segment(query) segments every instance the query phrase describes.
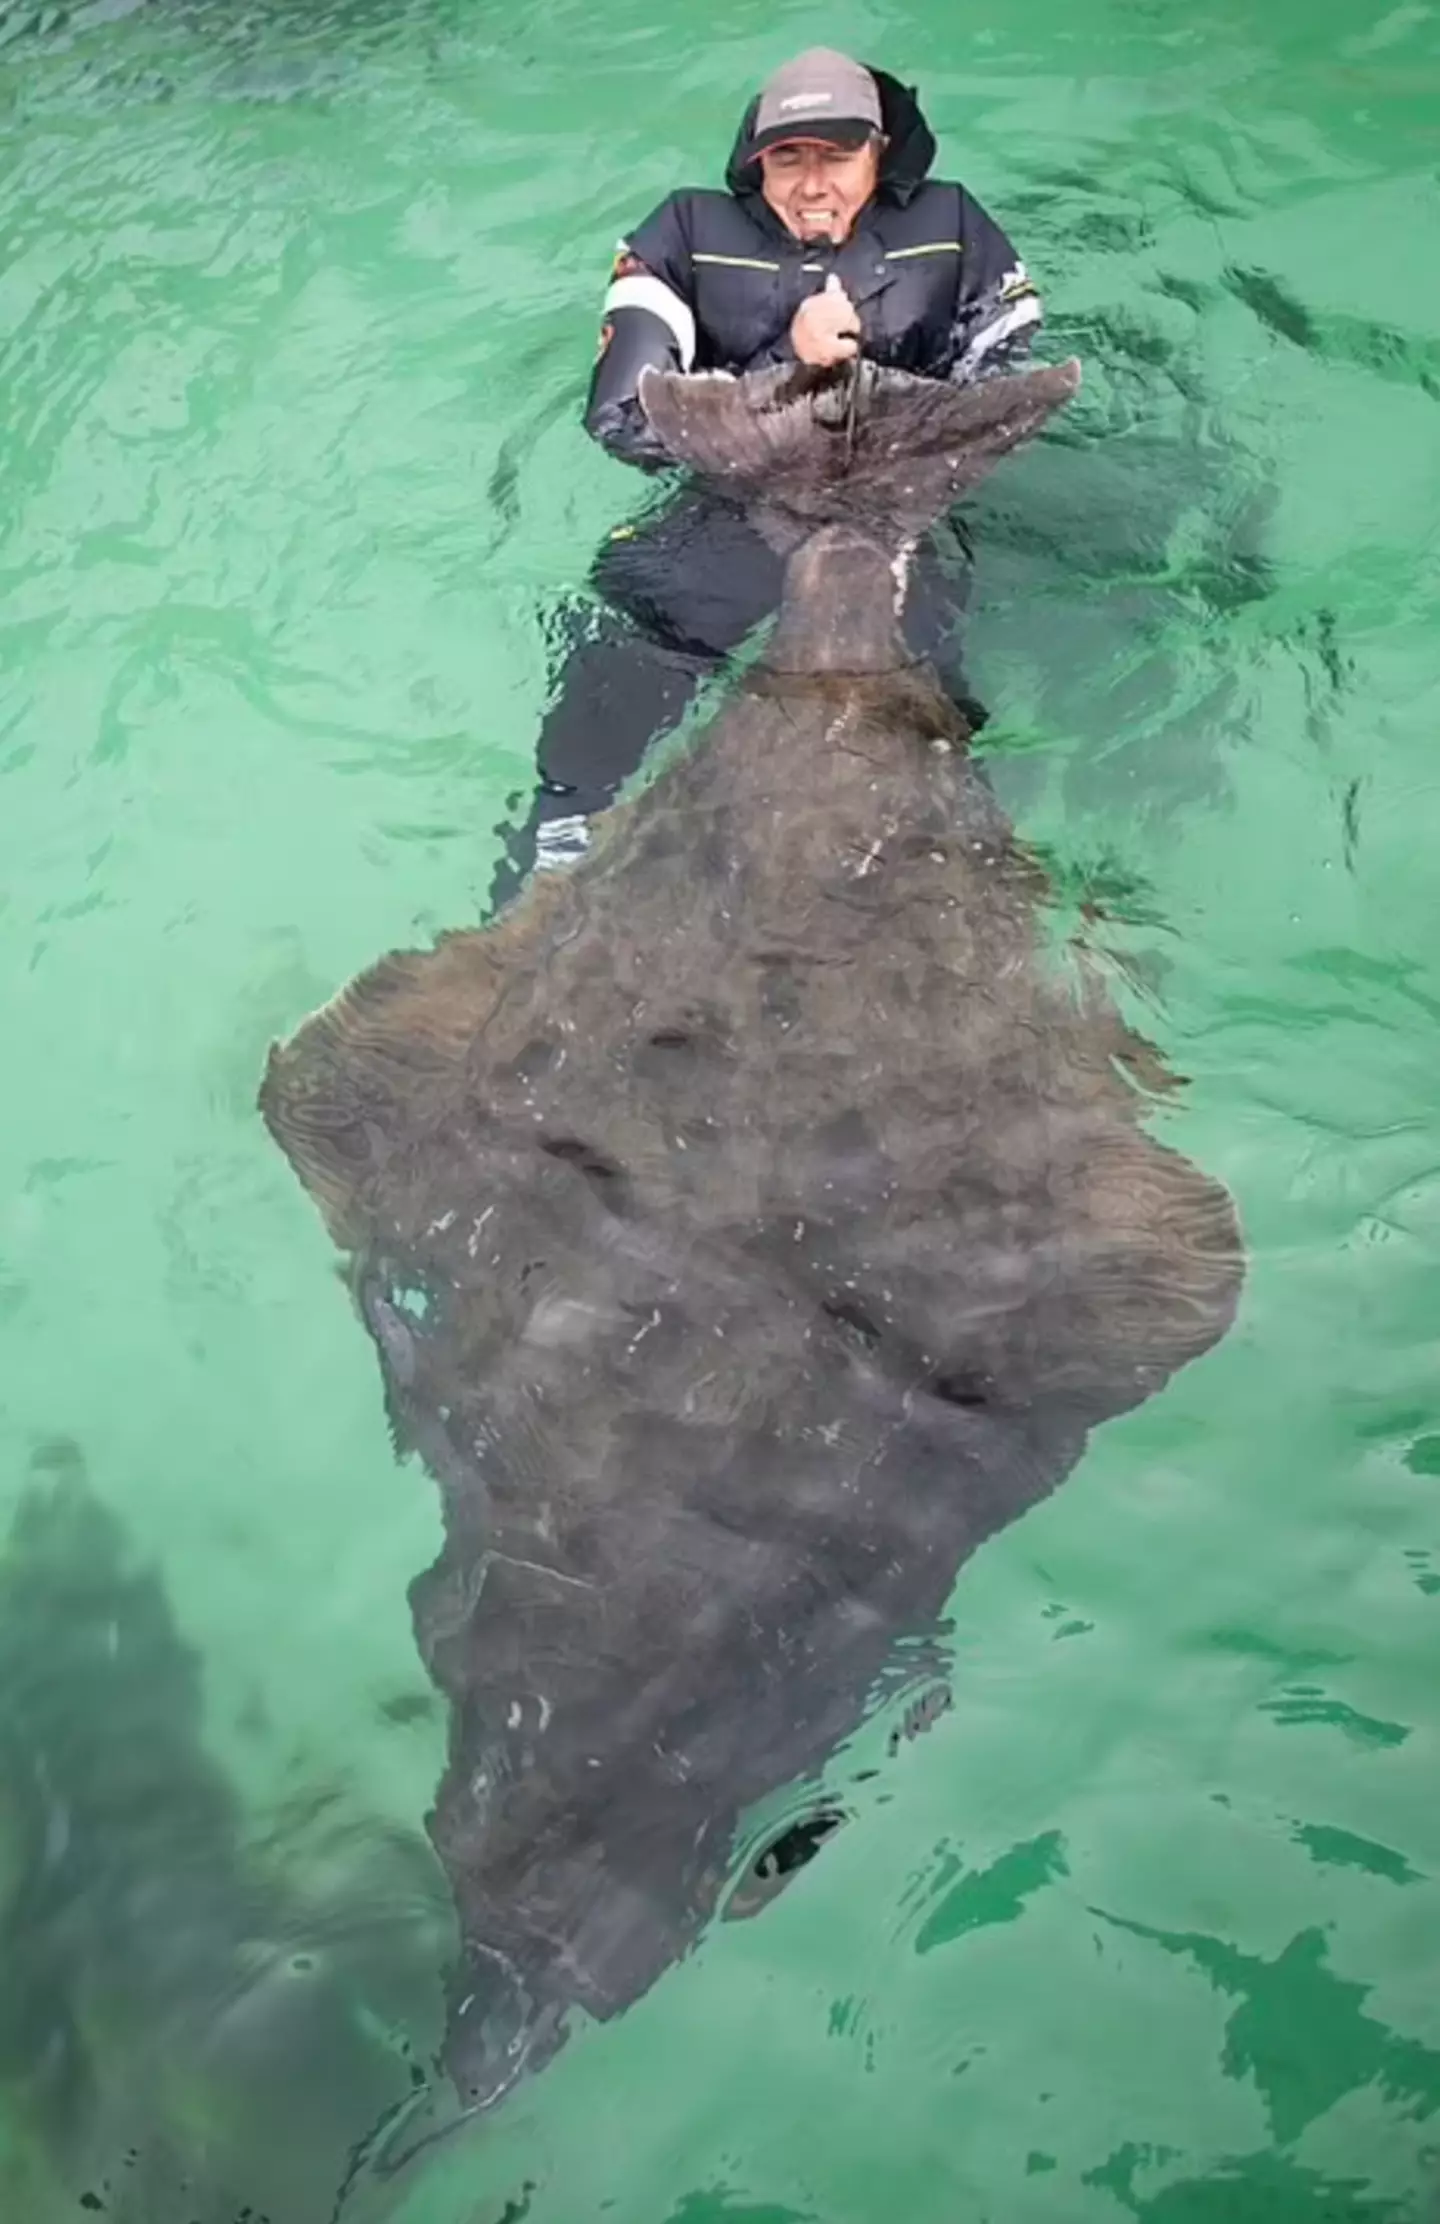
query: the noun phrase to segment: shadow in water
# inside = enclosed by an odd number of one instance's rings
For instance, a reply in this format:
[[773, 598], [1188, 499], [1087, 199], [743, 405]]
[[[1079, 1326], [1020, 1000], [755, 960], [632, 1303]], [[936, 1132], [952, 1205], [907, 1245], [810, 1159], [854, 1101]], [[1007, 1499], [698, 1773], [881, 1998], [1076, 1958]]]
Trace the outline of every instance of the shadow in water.
[[[1227, 757], [1245, 738], [1260, 661], [1277, 648], [1293, 657], [1303, 677], [1310, 733], [1323, 743], [1350, 681], [1333, 614], [1286, 609], [1271, 550], [1278, 491], [1267, 430], [1217, 386], [1213, 335], [1241, 299], [1257, 318], [1257, 361], [1267, 360], [1272, 333], [1325, 357], [1424, 385], [1437, 366], [1405, 338], [1314, 314], [1277, 278], [1225, 268], [1217, 234], [1214, 275], [1194, 276], [1194, 224], [1255, 213], [1257, 188], [1232, 184], [1224, 200], [1186, 164], [1183, 145], [1164, 158], [1142, 139], [1098, 147], [1087, 166], [1022, 166], [1023, 185], [1006, 202], [1006, 220], [1040, 274], [1084, 271], [1092, 298], [1097, 274], [1109, 279], [1106, 299], [1073, 309], [1052, 299], [1045, 351], [1072, 349], [1086, 364], [1086, 387], [1077, 409], [977, 507], [976, 682], [998, 713], [992, 767], [998, 791], [1014, 810], [1031, 804], [1060, 749], [1059, 795], [1066, 809], [1161, 824], [1229, 796]], [[1171, 238], [1184, 238], [1186, 263], [1171, 263]]]
[[204, 1749], [200, 1663], [178, 1632], [159, 1576], [133, 1563], [120, 1524], [92, 1492], [76, 1448], [59, 1442], [38, 1455], [0, 1564], [0, 2091], [11, 2134], [0, 2152], [0, 2213], [28, 2224], [59, 2224], [85, 2212], [128, 2224], [327, 2224], [358, 2145], [424, 2084], [439, 2022], [438, 1970], [449, 1949], [449, 1914], [424, 1841], [372, 1834], [327, 1843], [254, 1845], [233, 1789]]

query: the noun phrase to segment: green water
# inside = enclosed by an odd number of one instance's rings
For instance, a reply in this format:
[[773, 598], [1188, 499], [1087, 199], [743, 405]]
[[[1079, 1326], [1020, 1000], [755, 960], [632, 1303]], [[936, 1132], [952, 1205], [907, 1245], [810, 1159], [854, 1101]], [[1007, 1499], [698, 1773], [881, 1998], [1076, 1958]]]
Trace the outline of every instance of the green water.
[[655, 4], [252, 6], [0, 7], [0, 1514], [39, 1439], [65, 1432], [165, 1578], [206, 1666], [210, 1740], [258, 1817], [327, 1798], [355, 1832], [419, 1824], [442, 1761], [403, 1594], [438, 1538], [434, 1488], [390, 1457], [373, 1354], [337, 1286], [321, 1228], [251, 1109], [266, 1044], [372, 956], [480, 912], [506, 793], [523, 781], [546, 688], [543, 622], [639, 490], [577, 428], [614, 237], [673, 184], [716, 176], [744, 89], [786, 52], [823, 37], [919, 78], [943, 155], [1012, 230], [1048, 295], [1047, 351], [1081, 353], [1088, 384], [1070, 423], [1000, 476], [981, 504], [973, 660], [1001, 794], [1077, 892], [1096, 891], [1127, 1006], [1192, 1082], [1165, 1131], [1233, 1188], [1252, 1257], [1240, 1322], [1222, 1348], [1094, 1444], [1062, 1491], [965, 1568], [954, 1598], [957, 1706], [885, 1771], [859, 1818], [759, 1921], [725, 1926], [616, 2026], [586, 2033], [494, 2120], [413, 2173], [400, 2202], [412, 2223], [1099, 2224], [1393, 2224], [1440, 2205], [1440, 1267], [1440, 902], [1440, 11], [1418, 0], [1036, 0], [1024, 8]]

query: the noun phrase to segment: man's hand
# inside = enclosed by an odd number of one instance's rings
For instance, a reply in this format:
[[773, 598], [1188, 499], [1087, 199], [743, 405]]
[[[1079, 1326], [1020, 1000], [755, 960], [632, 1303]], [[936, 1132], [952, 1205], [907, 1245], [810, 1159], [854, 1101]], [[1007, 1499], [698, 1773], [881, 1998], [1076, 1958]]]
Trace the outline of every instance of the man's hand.
[[828, 367], [854, 358], [858, 351], [860, 329], [858, 316], [838, 277], [833, 273], [827, 278], [824, 290], [804, 301], [792, 320], [789, 336], [799, 361], [817, 367]]

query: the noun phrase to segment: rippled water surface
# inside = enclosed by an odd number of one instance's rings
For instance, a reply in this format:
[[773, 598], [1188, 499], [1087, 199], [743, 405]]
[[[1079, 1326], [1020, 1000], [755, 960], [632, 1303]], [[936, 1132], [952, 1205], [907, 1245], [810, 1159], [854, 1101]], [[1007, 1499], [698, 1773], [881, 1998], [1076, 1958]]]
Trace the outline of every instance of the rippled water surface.
[[[416, 1657], [404, 1589], [438, 1541], [434, 1488], [391, 1456], [373, 1356], [334, 1277], [327, 1240], [252, 1110], [266, 1044], [379, 951], [476, 918], [546, 696], [545, 622], [640, 489], [578, 431], [600, 290], [616, 234], [675, 183], [716, 177], [744, 90], [785, 52], [823, 36], [918, 78], [944, 157], [1010, 227], [1049, 297], [1047, 348], [1086, 360], [1078, 409], [983, 495], [973, 653], [997, 787], [1097, 925], [1129, 1009], [1192, 1083], [1167, 1132], [1235, 1192], [1252, 1256], [1241, 1320], [1223, 1346], [1094, 1443], [1067, 1485], [966, 1567], [955, 1592], [956, 1706], [881, 1771], [858, 1818], [758, 1921], [725, 1925], [620, 2023], [585, 2034], [493, 2120], [386, 2182], [361, 2157], [343, 2214], [420, 2223], [906, 2224], [1407, 2224], [1440, 2208], [1440, 1131], [1434, 1050], [1440, 1009], [1440, 13], [1425, 0], [1042, 0], [1023, 8], [612, 5], [168, 0], [0, 6], [0, 1500], [8, 1513], [35, 1461], [83, 1470], [163, 1578], [203, 1674], [207, 1750], [244, 1797], [246, 1853], [280, 1866], [296, 1936], [383, 1937], [389, 1980], [362, 2005], [401, 2091], [429, 2058], [444, 1924], [413, 1840], [441, 1766], [444, 1732]], [[173, 1965], [165, 1943], [210, 1904], [171, 1890], [126, 1901], [128, 1970], [93, 2009], [99, 2045], [149, 2065], [215, 2011], [215, 1947]], [[36, 2224], [79, 2214], [35, 2155], [86, 2100], [23, 2072], [0, 2010], [12, 2216]], [[25, 1663], [43, 1685], [64, 1630], [20, 1622]], [[325, 2041], [285, 2076], [323, 2114]], [[340, 2166], [294, 2220], [329, 2224]], [[162, 1828], [145, 1856], [162, 1879], [185, 1850]]]

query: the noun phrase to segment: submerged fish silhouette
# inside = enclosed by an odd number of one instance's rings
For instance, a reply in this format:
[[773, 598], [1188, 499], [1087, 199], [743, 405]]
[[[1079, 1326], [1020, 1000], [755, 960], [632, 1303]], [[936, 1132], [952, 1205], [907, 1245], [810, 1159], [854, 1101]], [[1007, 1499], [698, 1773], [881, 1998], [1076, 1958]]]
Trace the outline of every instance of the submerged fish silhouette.
[[0, 2017], [0, 2215], [12, 2224], [63, 2224], [90, 2213], [110, 2224], [330, 2224], [354, 2153], [422, 2081], [415, 2048], [440, 2027], [437, 1970], [449, 1926], [428, 1849], [418, 1840], [376, 1842], [312, 1900], [247, 1841], [239, 1799], [204, 1747], [199, 1662], [178, 1633], [159, 1577], [133, 1562], [119, 1523], [92, 1493], [75, 1447], [57, 1443], [40, 1456], [0, 1561]]
[[782, 612], [763, 656], [705, 733], [606, 819], [579, 867], [539, 879], [495, 925], [379, 962], [272, 1053], [260, 1100], [269, 1125], [351, 1260], [358, 1303], [379, 1348], [397, 1443], [422, 1455], [443, 1491], [445, 1548], [411, 1593], [421, 1650], [451, 1709], [450, 1756], [430, 1828], [455, 1892], [464, 1945], [451, 1996], [447, 2059], [463, 2101], [481, 2106], [556, 2047], [575, 2004], [603, 2019], [635, 2000], [694, 1938], [721, 1898], [742, 1811], [818, 1767], [857, 1723], [901, 1636], [934, 1627], [965, 1557], [1072, 1468], [1093, 1424], [1140, 1402], [1226, 1329], [1242, 1274], [1238, 1233], [1226, 1192], [1141, 1128], [1148, 1105], [1127, 1073], [1158, 1069], [1094, 982], [1066, 977], [1044, 946], [1041, 875], [1017, 845], [929, 669], [909, 667], [894, 613], [905, 545], [1075, 389], [1073, 363], [959, 389], [878, 372], [848, 437], [843, 384], [802, 370], [738, 379], [649, 376], [642, 399], [673, 455], [729, 488], [788, 559]]

